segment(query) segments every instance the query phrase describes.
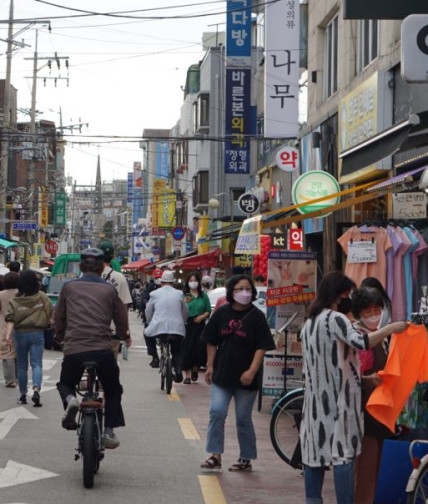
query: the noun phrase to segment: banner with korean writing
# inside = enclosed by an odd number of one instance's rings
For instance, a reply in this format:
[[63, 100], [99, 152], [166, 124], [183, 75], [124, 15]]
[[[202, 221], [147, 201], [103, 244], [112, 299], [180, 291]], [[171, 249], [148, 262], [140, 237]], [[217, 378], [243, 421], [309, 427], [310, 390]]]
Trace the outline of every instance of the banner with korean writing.
[[235, 249], [235, 254], [244, 254], [253, 255], [260, 254], [261, 248], [260, 242], [261, 230], [261, 215], [257, 215], [259, 216], [252, 217], [243, 221], [236, 244]]
[[169, 176], [170, 152], [169, 143], [167, 142], [156, 142], [156, 178], [168, 180]]
[[66, 194], [62, 192], [55, 194], [54, 211], [54, 225], [66, 225]]
[[158, 225], [159, 228], [171, 228], [175, 227], [176, 223], [176, 193], [174, 189], [164, 189], [157, 197], [157, 203]]
[[265, 8], [265, 99], [264, 132], [265, 136], [285, 138], [296, 137], [299, 129], [298, 112], [299, 82], [299, 0], [279, 0], [267, 4]]
[[141, 162], [135, 162], [133, 163], [134, 181], [134, 187], [142, 187], [143, 183]]
[[39, 191], [39, 195], [38, 193], [39, 199], [39, 226], [42, 228], [46, 228], [48, 225], [48, 210], [47, 193], [43, 191]]
[[225, 134], [228, 139], [225, 143], [225, 173], [244, 174], [248, 174], [250, 170], [250, 143], [247, 136], [251, 133], [251, 69], [226, 68], [226, 103], [225, 126]]
[[127, 181], [127, 203], [130, 204], [132, 203], [133, 197], [133, 174], [132, 172], [128, 172]]
[[226, 57], [251, 57], [251, 0], [227, 0], [227, 24]]

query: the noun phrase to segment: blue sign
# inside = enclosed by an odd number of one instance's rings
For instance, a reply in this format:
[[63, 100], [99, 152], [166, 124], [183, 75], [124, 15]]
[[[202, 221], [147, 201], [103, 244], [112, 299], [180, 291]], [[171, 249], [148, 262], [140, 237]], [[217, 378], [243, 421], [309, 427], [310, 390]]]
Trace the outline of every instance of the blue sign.
[[4, 233], [0, 233], [0, 239], [5, 239], [6, 238], [6, 234]]
[[192, 243], [193, 242], [186, 242], [186, 253], [189, 252], [191, 252], [193, 250]]
[[156, 178], [168, 180], [169, 178], [169, 163], [170, 159], [169, 144], [168, 142], [156, 142]]
[[152, 250], [153, 255], [159, 255], [160, 251], [160, 247], [158, 246], [153, 246], [151, 250]]
[[128, 203], [132, 203], [133, 199], [133, 172], [128, 172], [127, 183], [127, 201]]
[[13, 222], [12, 227], [12, 229], [17, 231], [28, 230], [36, 230], [38, 226], [36, 222], [20, 221], [18, 222]]
[[227, 32], [226, 51], [226, 57], [251, 57], [251, 0], [227, 0], [227, 23], [226, 28]]
[[141, 242], [136, 242], [135, 245], [136, 248], [140, 248], [144, 246], [143, 245]]
[[185, 232], [183, 228], [179, 227], [175, 227], [172, 231], [172, 235], [175, 240], [181, 240], [184, 238], [185, 234]]
[[91, 241], [89, 240], [80, 240], [80, 244], [83, 245], [91, 245]]
[[242, 174], [248, 174], [250, 171], [250, 143], [248, 137], [252, 132], [251, 84], [251, 69], [226, 68], [226, 98], [225, 131], [227, 139], [225, 143], [225, 173]]

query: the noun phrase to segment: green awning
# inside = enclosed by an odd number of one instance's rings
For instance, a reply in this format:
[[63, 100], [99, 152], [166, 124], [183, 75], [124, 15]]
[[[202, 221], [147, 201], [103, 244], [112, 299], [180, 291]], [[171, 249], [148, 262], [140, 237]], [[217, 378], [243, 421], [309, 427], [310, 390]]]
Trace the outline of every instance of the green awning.
[[0, 247], [3, 248], [9, 248], [19, 246], [19, 243], [17, 242], [11, 242], [7, 240], [3, 239], [0, 238]]

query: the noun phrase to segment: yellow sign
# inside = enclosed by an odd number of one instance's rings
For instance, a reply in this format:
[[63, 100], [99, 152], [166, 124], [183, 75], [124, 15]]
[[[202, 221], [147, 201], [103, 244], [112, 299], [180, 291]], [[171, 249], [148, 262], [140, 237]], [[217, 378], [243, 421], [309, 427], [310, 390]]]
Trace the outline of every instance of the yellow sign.
[[[343, 98], [339, 103], [339, 125], [338, 142], [339, 154], [363, 142], [392, 124], [392, 93], [387, 84], [387, 74], [380, 72], [376, 72]], [[384, 170], [390, 168], [390, 162], [380, 162], [369, 166], [363, 167], [352, 173], [341, 174], [342, 164], [339, 160], [339, 183], [353, 183], [380, 174]]]
[[252, 217], [243, 221], [236, 244], [235, 250], [235, 254], [246, 254], [251, 255], [260, 254], [261, 246], [260, 247], [261, 224], [261, 215], [257, 215], [259, 216]]
[[47, 193], [42, 191], [39, 191], [39, 226], [42, 228], [46, 228], [48, 225], [48, 210], [47, 197]]
[[155, 195], [152, 204], [152, 228], [173, 228], [176, 224], [176, 193], [174, 189], [165, 189]]

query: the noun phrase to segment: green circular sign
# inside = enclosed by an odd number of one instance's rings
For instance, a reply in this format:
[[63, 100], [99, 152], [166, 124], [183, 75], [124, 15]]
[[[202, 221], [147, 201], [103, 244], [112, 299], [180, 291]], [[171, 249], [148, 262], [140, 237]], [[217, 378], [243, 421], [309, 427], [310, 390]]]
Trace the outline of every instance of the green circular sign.
[[330, 174], [321, 170], [312, 170], [301, 175], [294, 183], [292, 189], [292, 202], [296, 205], [308, 202], [308, 204], [298, 208], [297, 211], [302, 214], [305, 214], [327, 208], [336, 204], [340, 201], [340, 197], [337, 196], [333, 198], [313, 204], [309, 201], [335, 194], [340, 191], [340, 186], [336, 179]]

